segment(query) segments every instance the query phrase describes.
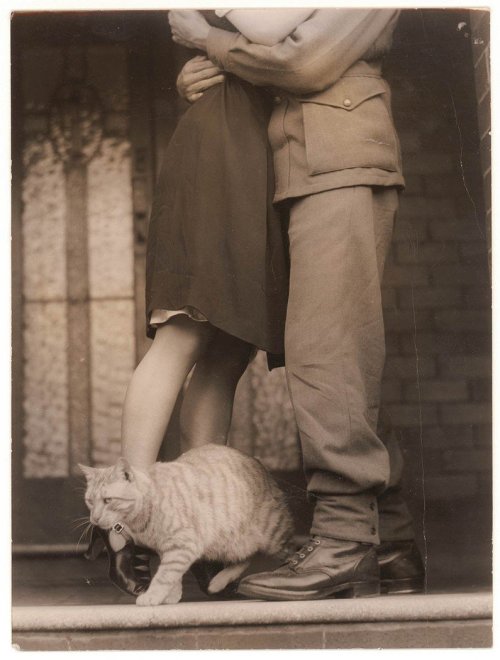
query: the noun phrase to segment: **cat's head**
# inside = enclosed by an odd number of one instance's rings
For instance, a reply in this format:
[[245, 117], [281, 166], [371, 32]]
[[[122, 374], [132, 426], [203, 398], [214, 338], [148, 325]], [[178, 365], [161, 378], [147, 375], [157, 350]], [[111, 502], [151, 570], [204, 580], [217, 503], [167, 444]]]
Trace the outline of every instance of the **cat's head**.
[[142, 508], [143, 500], [143, 494], [139, 486], [140, 476], [125, 459], [120, 458], [115, 466], [107, 468], [97, 468], [79, 465], [87, 480], [87, 487], [85, 495], [85, 500], [90, 512], [90, 522], [104, 529], [109, 529], [117, 522], [127, 523], [132, 521]]

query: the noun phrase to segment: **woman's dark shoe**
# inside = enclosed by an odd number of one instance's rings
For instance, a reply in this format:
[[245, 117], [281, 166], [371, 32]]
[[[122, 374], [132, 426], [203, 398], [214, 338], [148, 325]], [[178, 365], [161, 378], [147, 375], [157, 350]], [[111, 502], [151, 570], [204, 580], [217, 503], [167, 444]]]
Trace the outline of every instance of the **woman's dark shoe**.
[[109, 559], [108, 570], [110, 580], [121, 590], [133, 596], [137, 596], [148, 588], [151, 578], [150, 562], [153, 552], [146, 548], [135, 546], [131, 539], [126, 539], [125, 545], [117, 551], [113, 549], [109, 541], [108, 533], [95, 525], [92, 529], [91, 539], [88, 548], [84, 556], [88, 560], [95, 560], [106, 547]]
[[412, 540], [406, 541], [390, 541], [381, 543], [376, 549], [377, 557], [380, 569], [381, 585], [381, 592], [388, 594], [403, 594], [420, 593], [424, 591], [425, 579], [425, 570], [421, 556], [416, 543]]
[[106, 546], [103, 537], [103, 530], [94, 525], [91, 529], [91, 535], [88, 547], [84, 555], [85, 559], [93, 561], [97, 559], [102, 553]]

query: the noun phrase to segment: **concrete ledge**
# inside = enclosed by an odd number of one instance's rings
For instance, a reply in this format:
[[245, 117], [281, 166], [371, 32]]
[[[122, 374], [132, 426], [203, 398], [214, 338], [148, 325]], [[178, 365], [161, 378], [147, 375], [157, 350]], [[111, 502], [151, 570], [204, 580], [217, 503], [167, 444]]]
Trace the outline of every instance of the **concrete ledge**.
[[467, 593], [367, 598], [361, 599], [288, 602], [238, 601], [191, 603], [140, 608], [134, 605], [18, 607], [12, 608], [14, 632], [75, 631], [87, 631], [190, 628], [194, 627], [317, 624], [388, 622], [478, 621], [492, 618], [492, 597], [490, 593]]
[[170, 650], [329, 649], [453, 649], [475, 649], [492, 648], [492, 626], [489, 620], [473, 621], [458, 621], [351, 623], [310, 624], [292, 625], [229, 626], [105, 631], [16, 632], [13, 636], [13, 643], [19, 651], [88, 651], [117, 650], [121, 651]]

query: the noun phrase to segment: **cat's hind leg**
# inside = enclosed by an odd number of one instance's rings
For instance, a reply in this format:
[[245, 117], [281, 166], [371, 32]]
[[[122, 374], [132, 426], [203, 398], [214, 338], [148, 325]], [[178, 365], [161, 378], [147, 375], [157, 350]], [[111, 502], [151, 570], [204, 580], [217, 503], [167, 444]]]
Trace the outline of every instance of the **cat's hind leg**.
[[246, 561], [231, 565], [225, 568], [212, 578], [208, 586], [208, 593], [213, 594], [218, 593], [223, 590], [226, 586], [238, 579], [248, 567], [251, 561]]

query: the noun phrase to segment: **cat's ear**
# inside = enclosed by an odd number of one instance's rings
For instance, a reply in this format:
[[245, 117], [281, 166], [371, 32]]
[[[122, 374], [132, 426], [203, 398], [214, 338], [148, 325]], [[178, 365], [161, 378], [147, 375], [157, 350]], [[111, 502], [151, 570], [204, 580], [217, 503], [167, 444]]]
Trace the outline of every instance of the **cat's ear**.
[[94, 477], [96, 469], [89, 466], [81, 465], [83, 464], [78, 464], [78, 466], [85, 476], [87, 480], [87, 482], [91, 481]]
[[129, 463], [125, 458], [121, 457], [116, 464], [114, 470], [114, 475], [119, 479], [132, 482], [134, 479], [134, 475], [133, 470]]

